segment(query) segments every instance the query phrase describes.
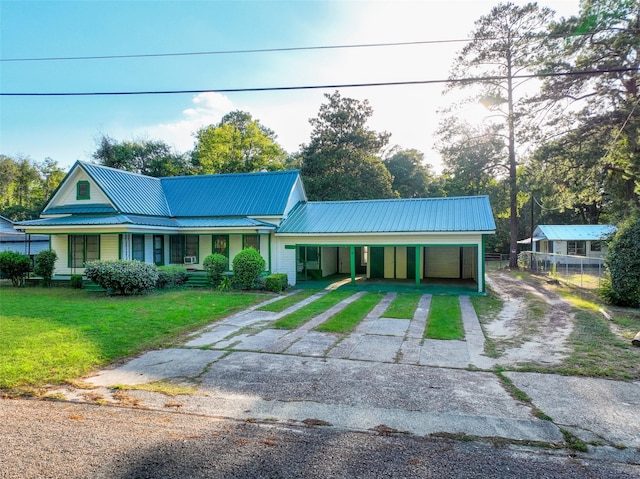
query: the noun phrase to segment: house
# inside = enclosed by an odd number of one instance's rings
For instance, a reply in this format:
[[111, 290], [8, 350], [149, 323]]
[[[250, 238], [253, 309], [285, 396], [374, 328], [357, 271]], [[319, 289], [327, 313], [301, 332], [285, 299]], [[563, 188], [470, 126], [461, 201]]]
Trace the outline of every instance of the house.
[[14, 227], [14, 222], [7, 218], [0, 216], [0, 252], [9, 251], [17, 252], [28, 255], [33, 259], [40, 251], [49, 250], [49, 235], [38, 235], [26, 234], [21, 231], [17, 231]]
[[[617, 228], [612, 225], [538, 225], [533, 232], [533, 246], [532, 251], [536, 252], [588, 257], [589, 258], [605, 258], [607, 250], [607, 240], [615, 234]], [[531, 238], [519, 241], [520, 244], [531, 244]]]
[[40, 219], [20, 223], [18, 227], [30, 233], [51, 235], [51, 244], [59, 256], [55, 272], [59, 275], [82, 274], [85, 262], [98, 259], [134, 259], [158, 265], [178, 264], [199, 271], [207, 254], [219, 253], [231, 259], [245, 247], [254, 247], [264, 257], [267, 271], [287, 274], [290, 283], [341, 274], [355, 282], [356, 278], [405, 280], [420, 286], [431, 279], [469, 281], [477, 292], [484, 292], [484, 237], [495, 232], [495, 225], [488, 199], [484, 196], [445, 198], [318, 202], [308, 202], [299, 171], [285, 171], [155, 178], [82, 162], [76, 162], [44, 208]]

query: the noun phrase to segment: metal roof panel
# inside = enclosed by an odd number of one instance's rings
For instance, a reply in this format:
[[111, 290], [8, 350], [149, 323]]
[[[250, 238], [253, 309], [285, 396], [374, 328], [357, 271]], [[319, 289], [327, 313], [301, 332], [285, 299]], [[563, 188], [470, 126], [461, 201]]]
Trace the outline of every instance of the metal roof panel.
[[548, 240], [554, 241], [571, 240], [601, 240], [606, 239], [615, 234], [617, 228], [613, 225], [538, 225], [534, 232], [534, 236], [543, 236]]
[[299, 203], [277, 229], [278, 233], [370, 233], [488, 231], [496, 230], [495, 224], [487, 195], [468, 197], [374, 200]]

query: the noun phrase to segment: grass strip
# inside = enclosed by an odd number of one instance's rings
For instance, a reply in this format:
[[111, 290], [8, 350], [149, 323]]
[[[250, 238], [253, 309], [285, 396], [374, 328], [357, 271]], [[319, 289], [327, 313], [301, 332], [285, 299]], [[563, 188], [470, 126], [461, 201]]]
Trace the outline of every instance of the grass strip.
[[267, 304], [262, 307], [258, 308], [258, 310], [278, 313], [283, 311], [295, 304], [315, 294], [321, 290], [315, 289], [309, 289], [307, 290], [302, 290], [293, 294], [287, 296], [279, 300], [272, 303]]
[[412, 319], [422, 295], [421, 293], [398, 293], [382, 316], [387, 318], [408, 319]]
[[332, 291], [325, 295], [310, 303], [304, 307], [292, 313], [287, 315], [273, 323], [273, 327], [277, 329], [293, 329], [306, 322], [330, 308], [341, 301], [355, 293], [351, 291]]
[[357, 324], [366, 317], [369, 312], [380, 302], [385, 295], [384, 293], [366, 293], [325, 322], [320, 325], [315, 329], [318, 331], [326, 332], [347, 333], [354, 329]]
[[433, 296], [431, 300], [430, 310], [425, 333], [425, 337], [432, 339], [455, 340], [460, 340], [464, 339], [464, 329], [463, 325], [460, 305], [458, 296], [442, 295], [437, 296]]
[[110, 297], [103, 293], [91, 293], [81, 290], [61, 288], [23, 288], [1, 287], [0, 333], [0, 389], [38, 388], [46, 384], [59, 384], [80, 376], [120, 358], [140, 353], [145, 350], [167, 346], [186, 333], [266, 299], [265, 294], [222, 293], [205, 290], [175, 290], [139, 296]]

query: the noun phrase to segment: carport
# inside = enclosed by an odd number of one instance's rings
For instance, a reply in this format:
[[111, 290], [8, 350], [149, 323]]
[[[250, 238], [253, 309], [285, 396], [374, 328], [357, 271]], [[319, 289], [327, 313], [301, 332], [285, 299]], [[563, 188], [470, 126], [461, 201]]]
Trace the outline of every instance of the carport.
[[290, 256], [292, 263], [289, 277], [299, 281], [319, 280], [337, 274], [348, 275], [353, 285], [357, 277], [381, 281], [404, 281], [418, 288], [427, 288], [435, 280], [445, 280], [450, 283], [474, 281], [476, 292], [484, 293], [484, 238], [496, 230], [487, 196], [472, 197], [334, 202], [311, 202], [299, 204], [281, 224], [275, 234], [278, 244], [291, 255], [281, 255], [282, 260]]

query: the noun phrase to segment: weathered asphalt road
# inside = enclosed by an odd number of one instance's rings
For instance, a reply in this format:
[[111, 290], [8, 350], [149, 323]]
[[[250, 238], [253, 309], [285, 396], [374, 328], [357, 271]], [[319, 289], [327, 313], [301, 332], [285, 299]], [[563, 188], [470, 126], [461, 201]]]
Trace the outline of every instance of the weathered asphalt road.
[[640, 467], [614, 461], [595, 455], [572, 455], [562, 451], [478, 441], [468, 442], [439, 438], [422, 438], [410, 435], [347, 431], [330, 427], [310, 427], [216, 419], [210, 417], [179, 413], [57, 401], [0, 400], [0, 479], [49, 478], [79, 479], [84, 478], [180, 478], [373, 478], [515, 478], [519, 479], [542, 478], [588, 478], [627, 479], [640, 477]]

